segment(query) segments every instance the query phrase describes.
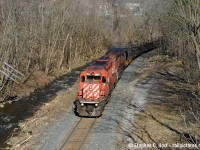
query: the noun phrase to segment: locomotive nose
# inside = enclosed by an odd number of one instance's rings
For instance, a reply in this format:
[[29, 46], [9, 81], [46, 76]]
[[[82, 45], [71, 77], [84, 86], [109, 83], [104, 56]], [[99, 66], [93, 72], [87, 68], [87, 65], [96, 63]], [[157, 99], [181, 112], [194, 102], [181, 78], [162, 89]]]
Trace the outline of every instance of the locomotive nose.
[[89, 84], [84, 86], [83, 93], [84, 97], [82, 98], [90, 100], [94, 100], [99, 98], [99, 94], [100, 84], [95, 83], [93, 84]]

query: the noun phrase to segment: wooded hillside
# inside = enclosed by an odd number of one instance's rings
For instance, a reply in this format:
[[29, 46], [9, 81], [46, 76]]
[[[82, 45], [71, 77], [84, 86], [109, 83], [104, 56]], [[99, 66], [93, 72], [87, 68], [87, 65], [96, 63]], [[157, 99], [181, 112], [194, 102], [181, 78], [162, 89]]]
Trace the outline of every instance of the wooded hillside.
[[[55, 76], [59, 76], [59, 74], [73, 69], [83, 65], [87, 62], [96, 58], [103, 54], [114, 42], [119, 41], [119, 34], [120, 36], [120, 40], [126, 43], [131, 43], [143, 41], [146, 38], [150, 38], [143, 33], [148, 33], [149, 30], [142, 25], [137, 20], [131, 13], [127, 14], [125, 18], [120, 18], [118, 14], [122, 14], [123, 8], [114, 6], [115, 2], [113, 1], [108, 1], [106, 5], [109, 10], [109, 16], [103, 13], [99, 13], [101, 7], [99, 2], [86, 0], [87, 1], [82, 1], [58, 0], [54, 1], [40, 0], [33, 1], [27, 0], [1, 0], [0, 5], [0, 69], [5, 73], [1, 73], [0, 84], [0, 91], [2, 96], [9, 95], [17, 95], [22, 86], [28, 84], [28, 87], [32, 87], [36, 88], [45, 85], [49, 84], [49, 77]], [[18, 78], [13, 74], [13, 70], [4, 65], [5, 63], [9, 64], [15, 69], [21, 72], [25, 76]], [[27, 85], [23, 88], [27, 89]]]

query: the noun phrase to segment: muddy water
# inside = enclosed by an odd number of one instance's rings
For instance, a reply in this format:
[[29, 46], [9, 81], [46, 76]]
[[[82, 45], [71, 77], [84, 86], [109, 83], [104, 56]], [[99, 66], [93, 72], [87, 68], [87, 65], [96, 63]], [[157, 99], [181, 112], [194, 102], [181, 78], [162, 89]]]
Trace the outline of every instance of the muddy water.
[[81, 68], [75, 70], [71, 73], [65, 75], [59, 78], [53, 82], [47, 87], [44, 89], [39, 89], [37, 90], [29, 96], [21, 99], [18, 101], [14, 102], [10, 104], [6, 104], [4, 108], [0, 108], [0, 149], [6, 147], [9, 146], [5, 144], [5, 141], [11, 136], [12, 136], [14, 128], [17, 128], [20, 121], [22, 121], [27, 118], [32, 116], [42, 105], [42, 104], [47, 102], [51, 100], [55, 97], [57, 92], [63, 90], [67, 89], [74, 84], [77, 80], [80, 74], [80, 73], [85, 67]]

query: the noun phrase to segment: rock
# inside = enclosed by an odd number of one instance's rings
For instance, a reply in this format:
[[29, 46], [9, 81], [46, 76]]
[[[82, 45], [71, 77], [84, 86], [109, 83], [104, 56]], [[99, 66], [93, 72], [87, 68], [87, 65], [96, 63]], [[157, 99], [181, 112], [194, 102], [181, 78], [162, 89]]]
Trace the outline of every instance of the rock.
[[3, 103], [4, 102], [4, 98], [0, 97], [0, 103]]
[[129, 143], [128, 146], [129, 148], [133, 148], [134, 144], [133, 146], [133, 143]]
[[33, 134], [33, 131], [28, 131], [28, 134], [31, 135]]
[[133, 139], [129, 138], [127, 138], [127, 140], [129, 143], [133, 143]]
[[2, 103], [0, 103], [0, 108], [3, 108], [4, 106], [4, 104]]
[[13, 102], [10, 100], [8, 101], [6, 102], [10, 104]]

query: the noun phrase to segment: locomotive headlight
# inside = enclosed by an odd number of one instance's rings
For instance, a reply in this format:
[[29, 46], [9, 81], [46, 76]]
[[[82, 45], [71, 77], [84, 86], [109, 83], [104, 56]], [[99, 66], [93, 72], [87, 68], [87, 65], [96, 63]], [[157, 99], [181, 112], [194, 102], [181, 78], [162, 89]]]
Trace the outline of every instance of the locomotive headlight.
[[84, 105], [84, 103], [81, 103], [82, 108]]
[[98, 104], [96, 102], [95, 107], [98, 107]]

